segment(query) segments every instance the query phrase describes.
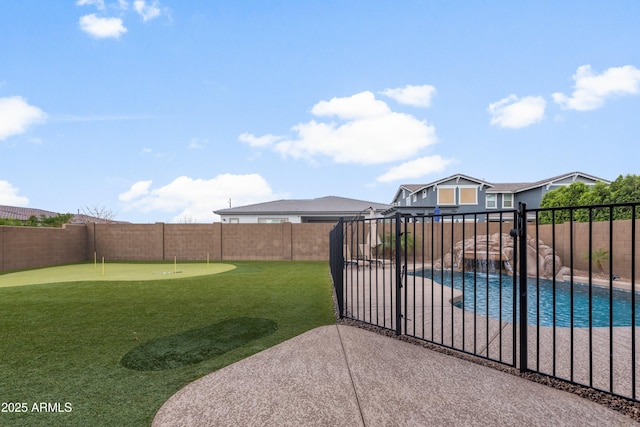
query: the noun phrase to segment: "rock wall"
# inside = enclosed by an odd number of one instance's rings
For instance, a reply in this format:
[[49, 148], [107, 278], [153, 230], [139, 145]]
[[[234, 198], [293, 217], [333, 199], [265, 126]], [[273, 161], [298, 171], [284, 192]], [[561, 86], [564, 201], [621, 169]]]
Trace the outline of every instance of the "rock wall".
[[[480, 235], [457, 242], [453, 247], [453, 251], [446, 254], [434, 263], [434, 269], [449, 268], [461, 270], [466, 260], [482, 264], [490, 262], [511, 272], [515, 262], [514, 257], [516, 251], [513, 246], [514, 239], [506, 233], [496, 233], [488, 235]], [[557, 278], [562, 279], [562, 275], [567, 273], [567, 268], [563, 266], [560, 257], [547, 245], [540, 239], [531, 238], [527, 242], [527, 276], [537, 276], [538, 272], [542, 277], [550, 279], [555, 272]]]

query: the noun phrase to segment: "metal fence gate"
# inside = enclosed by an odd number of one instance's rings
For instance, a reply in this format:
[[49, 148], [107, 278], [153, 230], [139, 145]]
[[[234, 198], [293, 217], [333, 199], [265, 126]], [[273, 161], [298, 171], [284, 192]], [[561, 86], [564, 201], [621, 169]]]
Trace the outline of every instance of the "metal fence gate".
[[635, 374], [640, 364], [636, 349], [640, 311], [636, 282], [639, 240], [637, 234], [639, 219], [638, 204], [633, 204], [527, 210], [525, 203], [516, 210], [496, 210], [462, 214], [396, 215], [391, 218], [359, 218], [339, 221], [330, 234], [330, 266], [340, 316], [371, 324], [438, 345], [517, 368], [522, 372], [535, 372], [634, 400], [640, 391]]

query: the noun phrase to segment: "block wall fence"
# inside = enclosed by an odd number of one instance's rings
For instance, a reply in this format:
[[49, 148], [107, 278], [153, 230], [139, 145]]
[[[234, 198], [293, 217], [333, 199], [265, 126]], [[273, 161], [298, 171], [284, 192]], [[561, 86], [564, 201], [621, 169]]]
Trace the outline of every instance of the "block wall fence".
[[[0, 226], [0, 271], [41, 267], [90, 260], [96, 255], [98, 259], [154, 261], [159, 260], [206, 260], [207, 255], [211, 261], [226, 260], [329, 260], [329, 232], [334, 225], [329, 223], [235, 224], [214, 223], [210, 224], [90, 224], [84, 225], [67, 225], [62, 228], [41, 228]], [[594, 222], [590, 233], [588, 223], [574, 223], [572, 233], [570, 223], [557, 224], [554, 232], [549, 224], [537, 226], [538, 237], [550, 247], [555, 237], [555, 250], [567, 267], [573, 250], [574, 269], [586, 269], [588, 264], [585, 258], [589, 252], [589, 233], [592, 235], [592, 250], [609, 249], [609, 235], [613, 240], [613, 273], [629, 278], [633, 245], [635, 245], [636, 265], [640, 265], [640, 239], [631, 235], [631, 220], [612, 222]], [[476, 234], [508, 233], [514, 224], [506, 223], [488, 223], [440, 223], [434, 224], [410, 223], [405, 225], [414, 236], [417, 258], [422, 256], [423, 248], [425, 258], [431, 258], [431, 240], [434, 240], [434, 258], [450, 251], [452, 246], [464, 236], [468, 238]], [[536, 238], [536, 225], [528, 223], [527, 228], [528, 238]], [[640, 234], [640, 220], [636, 220], [636, 229]], [[569, 243], [571, 232], [573, 236], [573, 249]]]
[[[635, 244], [635, 265], [640, 267], [640, 220], [636, 220], [636, 236], [632, 236], [632, 220], [620, 220], [611, 222], [592, 222], [590, 231], [588, 223], [573, 222], [573, 230], [570, 222], [554, 225], [537, 225], [533, 223], [527, 223], [527, 235], [529, 240], [537, 237], [545, 244], [554, 248], [564, 266], [569, 266], [573, 257], [573, 268], [579, 270], [588, 270], [589, 236], [591, 234], [591, 252], [602, 249], [612, 254], [612, 273], [627, 278], [631, 278], [632, 248]], [[408, 231], [413, 238], [415, 250], [411, 261], [438, 259], [451, 252], [454, 245], [461, 240], [471, 238], [475, 235], [502, 233], [508, 234], [514, 226], [512, 222], [482, 222], [452, 223], [448, 222], [432, 223], [418, 223], [403, 224], [403, 231]], [[356, 230], [346, 229], [345, 233], [356, 233], [348, 241], [364, 243], [368, 232], [368, 226]], [[377, 225], [378, 235], [388, 234], [392, 231]], [[604, 264], [605, 273], [609, 273], [609, 259]], [[614, 245], [611, 251], [609, 245], [610, 235]], [[357, 248], [351, 248], [352, 254], [356, 253]], [[636, 271], [636, 277], [640, 276], [640, 271]], [[573, 246], [570, 244], [573, 237]]]
[[285, 223], [281, 224], [167, 224], [163, 223], [147, 224], [99, 224], [91, 223], [86, 225], [66, 225], [62, 228], [43, 228], [0, 226], [0, 271], [33, 268], [92, 260], [96, 256], [99, 260], [103, 257], [107, 260], [137, 260], [141, 261], [174, 260], [213, 260], [310, 260], [329, 261], [329, 232], [334, 225], [326, 223], [304, 224]]

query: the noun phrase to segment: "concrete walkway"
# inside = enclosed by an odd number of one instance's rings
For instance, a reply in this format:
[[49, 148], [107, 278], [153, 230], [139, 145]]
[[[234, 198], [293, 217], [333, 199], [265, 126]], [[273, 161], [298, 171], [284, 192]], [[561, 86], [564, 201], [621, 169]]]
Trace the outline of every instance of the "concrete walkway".
[[618, 426], [637, 425], [633, 420], [594, 402], [496, 370], [361, 329], [342, 325], [333, 325], [318, 328], [201, 378], [178, 392], [161, 407], [153, 422], [153, 426], [460, 426]]

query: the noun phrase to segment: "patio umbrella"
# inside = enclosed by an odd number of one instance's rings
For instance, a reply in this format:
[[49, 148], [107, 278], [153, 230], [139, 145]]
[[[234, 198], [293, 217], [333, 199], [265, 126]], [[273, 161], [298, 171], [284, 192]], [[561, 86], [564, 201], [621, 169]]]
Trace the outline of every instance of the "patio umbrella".
[[377, 222], [374, 210], [371, 207], [369, 217], [371, 221], [369, 223], [369, 232], [367, 236], [367, 243], [370, 253], [373, 252], [373, 248], [377, 247], [378, 245], [382, 244], [382, 242], [378, 235], [377, 230]]

